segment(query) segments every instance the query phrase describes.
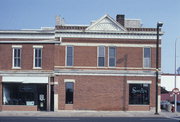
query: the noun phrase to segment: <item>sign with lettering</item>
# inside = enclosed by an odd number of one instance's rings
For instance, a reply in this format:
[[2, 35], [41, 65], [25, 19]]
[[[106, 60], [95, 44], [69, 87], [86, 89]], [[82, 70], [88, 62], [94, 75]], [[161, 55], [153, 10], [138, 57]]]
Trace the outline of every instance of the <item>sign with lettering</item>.
[[138, 93], [142, 94], [143, 92], [143, 94], [148, 92], [147, 91], [147, 90], [143, 88], [137, 89], [135, 86], [134, 88], [133, 86], [132, 91], [133, 94]]

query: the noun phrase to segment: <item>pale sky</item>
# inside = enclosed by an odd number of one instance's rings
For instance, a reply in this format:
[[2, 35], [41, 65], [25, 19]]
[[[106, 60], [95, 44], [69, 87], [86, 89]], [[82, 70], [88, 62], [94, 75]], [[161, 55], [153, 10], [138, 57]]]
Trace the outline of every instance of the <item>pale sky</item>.
[[144, 27], [156, 27], [156, 23], [161, 20], [164, 24], [162, 30], [165, 32], [163, 37], [162, 46], [162, 71], [165, 73], [174, 73], [174, 43], [176, 38], [178, 38], [177, 49], [177, 67], [180, 67], [180, 49], [178, 49], [180, 46], [180, 0], [0, 0], [0, 30], [5, 30], [28, 29], [37, 29], [43, 27], [54, 27], [55, 23], [55, 16], [59, 15], [65, 19], [65, 23], [70, 24], [84, 24], [88, 25], [93, 20], [95, 20], [101, 17], [105, 14], [109, 14], [111, 17], [115, 18], [117, 14], [125, 14], [125, 18], [132, 19], [140, 19]]

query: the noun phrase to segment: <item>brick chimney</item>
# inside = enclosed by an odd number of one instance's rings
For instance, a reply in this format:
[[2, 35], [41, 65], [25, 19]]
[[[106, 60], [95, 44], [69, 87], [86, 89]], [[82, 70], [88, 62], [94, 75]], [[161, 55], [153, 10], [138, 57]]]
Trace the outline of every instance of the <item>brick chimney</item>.
[[116, 17], [116, 21], [123, 26], [125, 25], [125, 15], [121, 15], [119, 13]]
[[56, 16], [56, 25], [60, 25], [60, 16]]

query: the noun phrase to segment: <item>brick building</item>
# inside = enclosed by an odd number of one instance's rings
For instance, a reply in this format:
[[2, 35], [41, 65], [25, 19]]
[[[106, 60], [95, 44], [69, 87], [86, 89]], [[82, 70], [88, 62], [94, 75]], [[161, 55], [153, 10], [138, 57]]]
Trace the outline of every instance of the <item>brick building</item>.
[[[149, 111], [155, 107], [155, 70], [156, 36], [156, 28], [143, 28], [140, 21], [136, 19], [125, 19], [125, 15], [117, 15], [116, 20], [108, 15], [104, 15], [104, 16], [88, 25], [67, 25], [57, 17], [57, 25], [53, 28], [44, 28], [37, 30], [1, 30], [0, 33], [0, 110], [26, 110], [30, 111], [45, 110], [121, 110], [125, 111], [140, 110], [145, 110]], [[163, 35], [161, 31], [159, 35]]]

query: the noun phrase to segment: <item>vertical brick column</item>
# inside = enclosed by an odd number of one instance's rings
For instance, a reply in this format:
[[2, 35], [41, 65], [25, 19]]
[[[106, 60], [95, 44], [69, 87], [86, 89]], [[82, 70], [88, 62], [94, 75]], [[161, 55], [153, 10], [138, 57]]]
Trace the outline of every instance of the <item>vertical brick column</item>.
[[127, 84], [127, 76], [124, 76], [123, 79], [123, 98], [124, 98], [123, 102], [124, 106], [123, 104], [123, 110], [126, 111], [128, 110], [129, 98], [129, 84]]

